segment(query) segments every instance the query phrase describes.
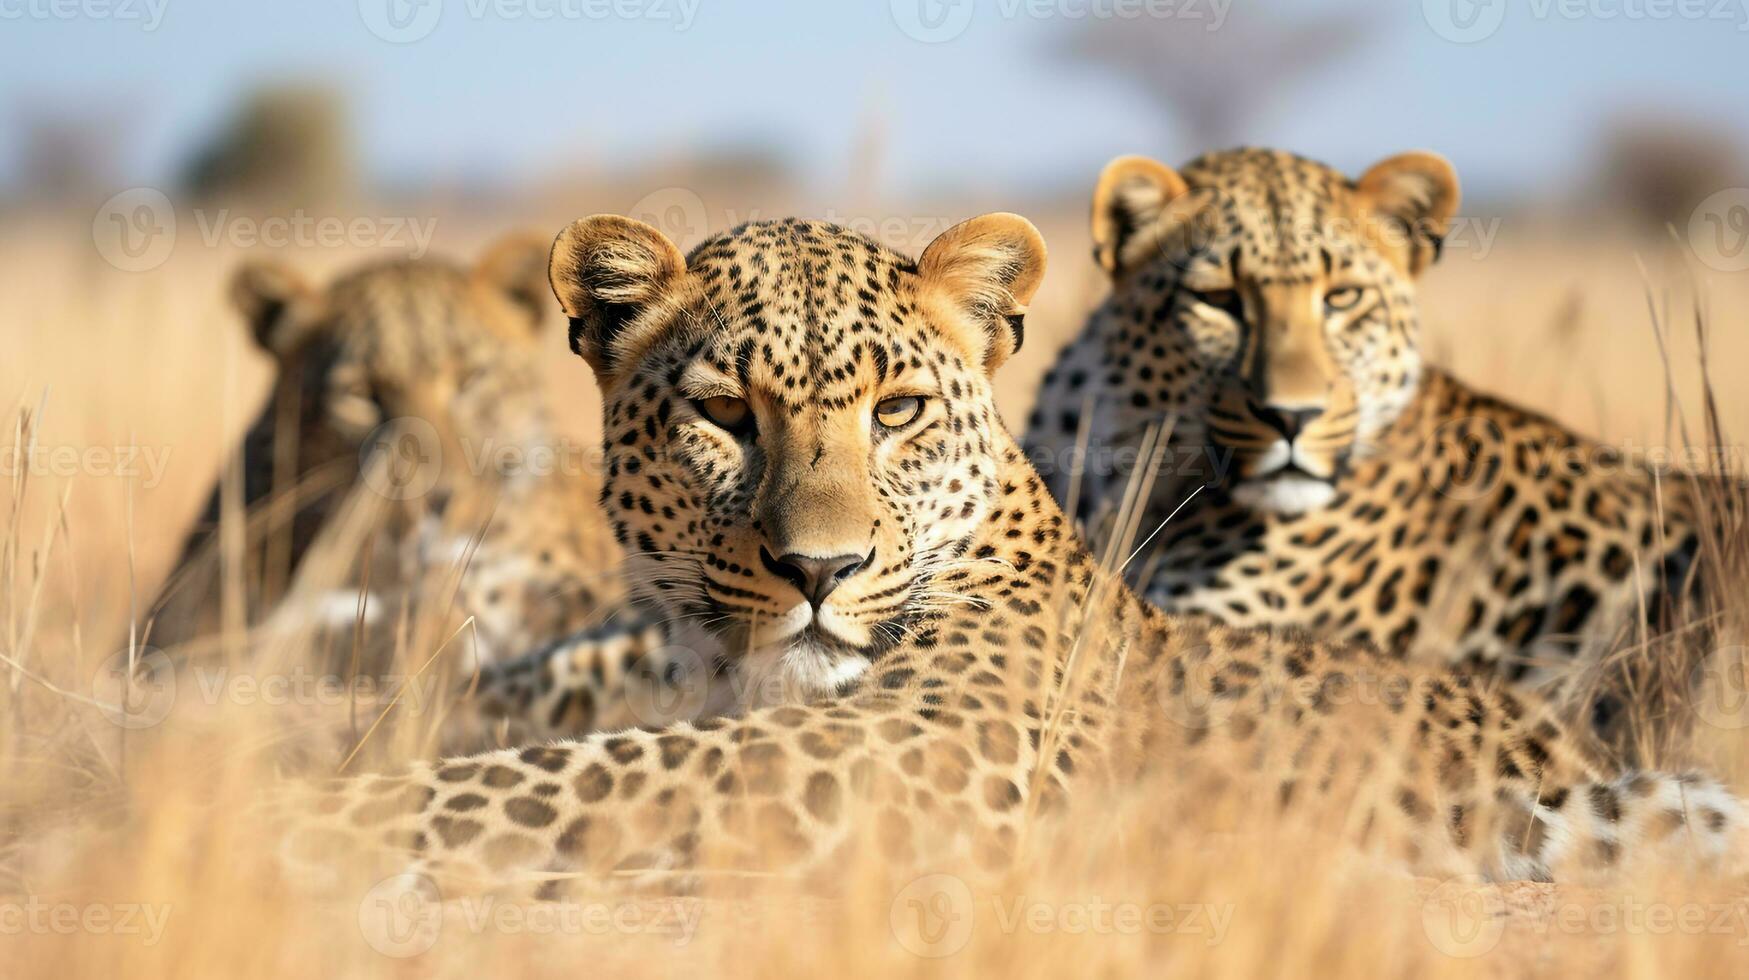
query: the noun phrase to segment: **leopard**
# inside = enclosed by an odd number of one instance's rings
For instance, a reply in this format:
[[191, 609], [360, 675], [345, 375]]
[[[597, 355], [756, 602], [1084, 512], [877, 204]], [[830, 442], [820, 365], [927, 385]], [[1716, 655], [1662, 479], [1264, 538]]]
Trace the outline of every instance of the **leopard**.
[[[242, 443], [233, 489], [218, 481], [150, 620], [147, 637], [155, 646], [173, 648], [222, 631], [223, 580], [242, 580], [244, 616], [259, 634], [277, 628], [330, 649], [323, 666], [351, 669], [359, 627], [367, 633], [364, 669], [381, 668], [408, 631], [407, 620], [434, 619], [442, 628], [421, 640], [402, 676], [447, 643], [458, 697], [469, 702], [454, 724], [457, 738], [515, 737], [528, 713], [543, 710], [550, 730], [581, 731], [612, 720], [632, 666], [660, 647], [623, 599], [615, 567], [619, 552], [595, 502], [600, 482], [588, 453], [570, 453], [557, 433], [540, 371], [543, 327], [555, 313], [546, 282], [547, 238], [515, 231], [488, 245], [471, 266], [433, 256], [369, 262], [319, 285], [280, 260], [248, 260], [233, 275], [229, 295], [256, 348], [273, 360], [277, 379]], [[565, 684], [544, 684], [536, 705], [522, 660], [567, 642]], [[310, 572], [325, 541], [339, 548], [343, 571]], [[225, 542], [226, 493], [235, 495], [241, 541]]]
[[1704, 550], [1742, 520], [1741, 490], [1722, 479], [1644, 465], [1542, 415], [1478, 389], [1424, 360], [1416, 282], [1439, 258], [1461, 202], [1454, 166], [1438, 155], [1416, 151], [1390, 157], [1353, 179], [1322, 163], [1278, 150], [1244, 148], [1203, 155], [1179, 171], [1146, 157], [1122, 156], [1105, 167], [1093, 193], [1091, 237], [1110, 291], [1043, 377], [1024, 443], [1054, 494], [1090, 529], [1109, 527], [1137, 470], [1156, 468], [1139, 524], [1149, 551], [1133, 570], [1146, 599], [1172, 612], [1205, 614], [1235, 626], [1304, 629], [1411, 659], [1434, 658], [1565, 701], [1613, 745], [1629, 743], [1626, 694], [1609, 683], [1601, 667], [1613, 654], [1683, 621], [1682, 608], [1696, 609]]
[[793, 876], [829, 887], [850, 853], [876, 854], [886, 867], [1010, 868], [1034, 823], [1064, 820], [1160, 773], [1214, 781], [1262, 778], [1270, 805], [1303, 809], [1371, 779], [1384, 790], [1353, 795], [1355, 843], [1415, 867], [1460, 867], [1498, 879], [1582, 877], [1682, 852], [1725, 867], [1741, 853], [1745, 811], [1725, 785], [1700, 772], [1606, 770], [1537, 700], [1449, 669], [1420, 669], [1366, 647], [1228, 626], [1150, 606], [1122, 580], [1121, 554], [1091, 552], [997, 413], [993, 376], [1018, 348], [1047, 257], [1042, 236], [1024, 217], [996, 212], [944, 230], [915, 260], [837, 225], [797, 218], [754, 222], [709, 237], [686, 255], [656, 228], [615, 214], [578, 219], [556, 237], [549, 272], [576, 351], [591, 365], [603, 390], [604, 506], [636, 585], [759, 683], [738, 684], [736, 712], [423, 761], [270, 793], [257, 821], [289, 875], [314, 887], [334, 865], [431, 878], [444, 890], [565, 881], [726, 872]]

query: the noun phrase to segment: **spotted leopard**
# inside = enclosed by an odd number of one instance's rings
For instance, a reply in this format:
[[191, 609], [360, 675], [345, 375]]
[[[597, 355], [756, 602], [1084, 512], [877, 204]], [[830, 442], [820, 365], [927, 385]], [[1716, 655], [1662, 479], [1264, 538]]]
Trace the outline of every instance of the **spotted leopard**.
[[[163, 647], [219, 631], [226, 582], [241, 583], [241, 616], [258, 634], [278, 628], [333, 648], [325, 663], [342, 670], [352, 657], [355, 622], [366, 622], [366, 669], [383, 670], [396, 645], [416, 645], [398, 670], [412, 670], [440, 646], [456, 653], [448, 673], [476, 711], [459, 715], [471, 739], [497, 732], [585, 731], [602, 721], [623, 721], [614, 707], [637, 660], [658, 648], [639, 621], [601, 620], [623, 614], [615, 545], [596, 505], [599, 481], [588, 458], [562, 456], [539, 374], [540, 326], [552, 307], [545, 279], [547, 241], [514, 234], [489, 247], [472, 268], [433, 258], [379, 262], [349, 271], [322, 287], [275, 261], [247, 263], [233, 278], [232, 298], [260, 349], [274, 359], [278, 379], [240, 449], [237, 541], [226, 544], [220, 518], [225, 487], [217, 487], [155, 612], [149, 639]], [[566, 642], [567, 660], [544, 665], [545, 676], [564, 679], [531, 691], [527, 655]], [[331, 567], [312, 571], [326, 541]], [[408, 640], [409, 621], [426, 630]]]
[[1466, 675], [1416, 671], [1359, 647], [1236, 630], [1149, 607], [1085, 548], [995, 411], [991, 376], [1020, 344], [1024, 312], [1043, 274], [1044, 243], [1024, 218], [995, 213], [950, 228], [914, 261], [837, 226], [797, 220], [753, 223], [707, 240], [686, 257], [653, 227], [611, 215], [578, 220], [554, 244], [550, 273], [578, 350], [604, 387], [605, 505], [643, 590], [764, 684], [745, 686], [740, 714], [429, 762], [276, 797], [268, 818], [291, 866], [313, 871], [354, 853], [476, 884], [580, 872], [613, 876], [692, 870], [786, 871], [832, 880], [848, 848], [873, 848], [894, 869], [951, 858], [998, 870], [1013, 858], [1031, 821], [1103, 799], [1160, 772], [1267, 780], [1271, 805], [1293, 807], [1353, 791], [1354, 834], [1417, 867], [1456, 867], [1509, 878], [1594, 873], [1629, 858], [1692, 849], [1705, 861], [1737, 854], [1743, 830], [1739, 802], [1706, 776], [1597, 771], [1534, 700], [1492, 690]]
[[[1446, 160], [1424, 152], [1392, 157], [1353, 181], [1327, 166], [1282, 152], [1248, 149], [1205, 155], [1178, 172], [1146, 158], [1122, 157], [1106, 167], [1095, 190], [1092, 228], [1096, 257], [1111, 279], [1111, 292], [1047, 375], [1028, 425], [1027, 448], [1060, 501], [1075, 495], [1077, 514], [1093, 528], [1121, 502], [1124, 473], [1151, 428], [1168, 432], [1144, 526], [1157, 531], [1134, 576], [1148, 599], [1170, 611], [1208, 614], [1233, 625], [1302, 628], [1403, 656], [1431, 657], [1528, 684], [1561, 686], [1640, 637], [1643, 609], [1655, 623], [1673, 621], [1692, 588], [1707, 525], [1722, 525], [1730, 499], [1689, 474], [1650, 471], [1546, 418], [1483, 393], [1423, 361], [1415, 279], [1435, 261], [1460, 201], [1456, 175]], [[1603, 722], [1612, 698], [1592, 705]]]

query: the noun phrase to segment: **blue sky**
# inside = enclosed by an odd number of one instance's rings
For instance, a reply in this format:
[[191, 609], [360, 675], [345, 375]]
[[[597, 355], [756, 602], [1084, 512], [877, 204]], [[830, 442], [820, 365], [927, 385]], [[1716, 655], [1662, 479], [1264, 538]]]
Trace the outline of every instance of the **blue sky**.
[[[884, 126], [891, 190], [970, 182], [993, 188], [1083, 183], [1116, 152], [1143, 152], [1178, 161], [1198, 152], [1153, 105], [1104, 74], [1051, 56], [1052, 43], [1078, 27], [1073, 14], [1125, 2], [1178, 3], [1185, 29], [1201, 30], [1216, 13], [1212, 0], [163, 0], [0, 0], [0, 174], [17, 154], [13, 107], [21, 103], [120, 110], [129, 118], [128, 152], [117, 168], [130, 183], [163, 179], [255, 82], [323, 78], [350, 92], [365, 163], [378, 180], [520, 179], [580, 164], [610, 169], [677, 152], [729, 145], [770, 145], [815, 181], [841, 179], [859, 131], [873, 117]], [[1599, 121], [1615, 109], [1680, 110], [1736, 137], [1749, 134], [1749, 0], [1366, 0], [1380, 26], [1351, 57], [1278, 95], [1246, 131], [1247, 142], [1285, 146], [1354, 170], [1396, 150], [1425, 146], [1451, 155], [1474, 188], [1541, 191], [1564, 177], [1591, 146]], [[1441, 3], [1486, 7], [1508, 3], [1500, 28], [1476, 43], [1452, 43], [1431, 26]], [[437, 4], [435, 28], [413, 43], [389, 43], [366, 27], [383, 3]], [[1225, 0], [1227, 22], [1352, 5], [1333, 0]], [[906, 35], [899, 24], [918, 10], [948, 19], [967, 9], [971, 19], [953, 39], [929, 45]], [[58, 16], [55, 4], [123, 5], [130, 14]], [[590, 5], [619, 3], [652, 15], [630, 19], [587, 16]], [[528, 13], [556, 3], [578, 14], [537, 20]], [[1663, 3], [1706, 12], [1700, 17], [1655, 14]], [[159, 4], [162, 22], [143, 29]], [[417, 26], [418, 6], [400, 8]]]

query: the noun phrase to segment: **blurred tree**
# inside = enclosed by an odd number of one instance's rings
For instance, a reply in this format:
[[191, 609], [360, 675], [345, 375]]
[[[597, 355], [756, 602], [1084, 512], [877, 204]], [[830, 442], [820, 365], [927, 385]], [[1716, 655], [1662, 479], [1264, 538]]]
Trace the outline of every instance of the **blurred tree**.
[[1376, 10], [1356, 6], [1334, 11], [1293, 15], [1256, 6], [1230, 9], [1226, 20], [1213, 30], [1210, 21], [1184, 17], [1092, 18], [1059, 48], [1069, 58], [1108, 69], [1152, 100], [1179, 125], [1182, 138], [1200, 153], [1228, 147], [1241, 140], [1267, 103], [1301, 79], [1342, 59], [1366, 40], [1381, 20]]
[[14, 110], [20, 148], [15, 177], [26, 199], [38, 203], [64, 202], [89, 196], [115, 184], [117, 162], [122, 156], [135, 112], [114, 106], [95, 111], [81, 111], [65, 105], [30, 104]]
[[319, 87], [287, 86], [262, 89], [250, 96], [216, 138], [197, 153], [184, 174], [183, 185], [197, 197], [237, 199], [267, 203], [292, 202], [300, 206], [345, 199], [356, 193], [358, 181], [343, 98], [338, 93]]
[[1635, 112], [1616, 116], [1604, 124], [1596, 164], [1597, 192], [1584, 195], [1592, 206], [1632, 220], [1656, 232], [1670, 223], [1684, 230], [1694, 209], [1712, 193], [1743, 184], [1745, 171], [1739, 145], [1719, 127], [1671, 113]]

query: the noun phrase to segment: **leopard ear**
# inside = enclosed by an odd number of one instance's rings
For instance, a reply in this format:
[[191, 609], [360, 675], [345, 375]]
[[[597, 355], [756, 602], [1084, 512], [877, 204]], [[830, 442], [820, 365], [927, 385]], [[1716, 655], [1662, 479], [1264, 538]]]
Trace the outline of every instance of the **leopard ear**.
[[1041, 235], [1027, 219], [1011, 213], [992, 213], [964, 221], [942, 233], [925, 249], [918, 262], [918, 273], [932, 293], [948, 302], [953, 323], [976, 332], [966, 340], [973, 351], [982, 351], [985, 370], [992, 371], [1021, 348], [1024, 338], [1024, 315], [1044, 275], [1047, 251]]
[[475, 264], [473, 272], [476, 281], [506, 296], [527, 316], [530, 333], [537, 332], [551, 305], [547, 298], [550, 293], [547, 276], [547, 267], [552, 244], [541, 234], [525, 232], [517, 232], [498, 239], [485, 250]]
[[297, 347], [304, 333], [303, 326], [313, 320], [313, 309], [321, 302], [317, 290], [296, 270], [277, 262], [254, 260], [245, 263], [233, 274], [229, 291], [231, 303], [242, 315], [255, 342], [265, 351], [276, 356], [288, 354]]
[[1384, 219], [1387, 225], [1376, 238], [1395, 264], [1410, 275], [1417, 275], [1437, 260], [1462, 196], [1454, 168], [1444, 157], [1428, 152], [1411, 152], [1389, 158], [1369, 169], [1356, 184], [1356, 192], [1366, 210]]
[[633, 350], [646, 331], [640, 328], [648, 313], [676, 290], [686, 271], [684, 257], [671, 241], [650, 225], [616, 215], [597, 215], [575, 221], [558, 235], [549, 258], [549, 281], [562, 309], [570, 319], [570, 346], [604, 379], [613, 375], [617, 362]]
[[1101, 173], [1094, 194], [1091, 223], [1095, 259], [1106, 272], [1114, 276], [1134, 265], [1138, 256], [1130, 254], [1130, 246], [1146, 238], [1143, 233], [1156, 227], [1170, 204], [1188, 192], [1188, 185], [1176, 171], [1154, 160], [1140, 156], [1122, 156], [1111, 161]]

